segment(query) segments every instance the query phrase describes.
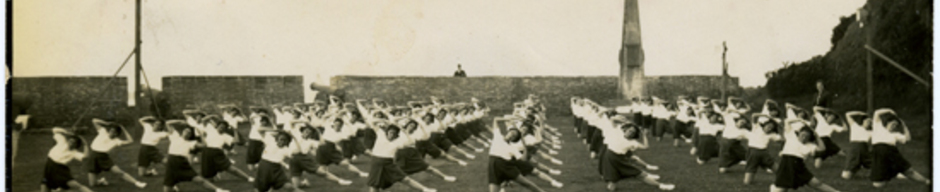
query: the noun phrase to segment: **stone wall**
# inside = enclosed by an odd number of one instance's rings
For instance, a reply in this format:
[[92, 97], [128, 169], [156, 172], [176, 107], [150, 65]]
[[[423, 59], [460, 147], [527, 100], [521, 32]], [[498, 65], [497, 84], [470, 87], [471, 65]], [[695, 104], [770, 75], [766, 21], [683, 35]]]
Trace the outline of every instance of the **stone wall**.
[[70, 127], [84, 111], [86, 115], [80, 122], [79, 126], [90, 126], [90, 118], [99, 118], [119, 120], [126, 120], [130, 111], [127, 106], [128, 93], [127, 88], [128, 83], [126, 77], [15, 77], [10, 80], [12, 94], [17, 98], [26, 98], [29, 108], [25, 112], [31, 115], [29, 126], [42, 128], [54, 126], [61, 126]]
[[[529, 94], [539, 95], [551, 112], [568, 113], [568, 101], [573, 96], [586, 97], [604, 104], [614, 100], [620, 100], [617, 85], [618, 78], [614, 76], [576, 77], [472, 77], [464, 78], [442, 77], [376, 77], [354, 76], [338, 76], [331, 79], [331, 84], [334, 89], [342, 91], [347, 99], [361, 99], [382, 98], [392, 103], [400, 104], [413, 100], [427, 100], [431, 96], [443, 97], [447, 102], [458, 101], [468, 102], [471, 97], [476, 97], [495, 109], [504, 110], [511, 108], [512, 102], [521, 101]], [[654, 95], [666, 98], [674, 98], [679, 95], [705, 95], [713, 97], [719, 96], [720, 76], [657, 76], [646, 78], [647, 91]], [[731, 78], [731, 87], [738, 87], [738, 78]]]
[[170, 117], [180, 117], [182, 109], [195, 108], [215, 113], [218, 104], [235, 104], [245, 109], [249, 106], [268, 106], [279, 103], [288, 104], [299, 102], [303, 102], [303, 92], [304, 88], [302, 76], [168, 76], [163, 78], [163, 92], [169, 105], [167, 111]]

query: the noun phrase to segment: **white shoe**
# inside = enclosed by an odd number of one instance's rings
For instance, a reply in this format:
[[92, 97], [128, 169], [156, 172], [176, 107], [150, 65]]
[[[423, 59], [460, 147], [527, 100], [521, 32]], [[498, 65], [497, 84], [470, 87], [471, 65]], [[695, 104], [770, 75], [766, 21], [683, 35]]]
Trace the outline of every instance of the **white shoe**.
[[563, 187], [563, 183], [557, 181], [553, 181], [552, 180], [551, 185], [556, 188], [561, 188]]
[[255, 182], [255, 178], [251, 177], [249, 177], [248, 180], [248, 182], [253, 183]]
[[173, 186], [173, 191], [179, 191], [179, 190], [178, 186]]
[[97, 185], [105, 186], [109, 185], [109, 183], [105, 178], [101, 178], [97, 181]]
[[688, 144], [691, 144], [692, 142], [692, 140], [691, 139], [687, 139], [684, 141]]
[[553, 145], [553, 149], [559, 150], [563, 148], [562, 147], [561, 145]]
[[158, 175], [158, 171], [156, 169], [152, 169], [146, 173], [151, 174], [149, 175], [154, 176]]
[[549, 173], [552, 175], [560, 175], [561, 173], [561, 171], [556, 169], [551, 169], [553, 170], [549, 170]]
[[696, 153], [696, 148], [692, 147], [694, 148], [691, 148], [690, 153], [690, 155], [695, 155]]
[[548, 150], [549, 154], [552, 155], [557, 155], [558, 153], [558, 151], [552, 150]]
[[352, 183], [352, 181], [346, 180], [339, 180], [338, 183], [339, 185], [348, 186], [346, 185], [351, 185]]
[[595, 152], [591, 152], [590, 155], [590, 156], [592, 159], [596, 158], [596, 153]]
[[304, 179], [299, 185], [298, 187], [303, 188], [305, 188], [309, 186], [309, 184], [308, 180]]
[[435, 189], [429, 189], [431, 188], [423, 190], [423, 192], [437, 192], [437, 190]]
[[907, 177], [906, 176], [902, 174], [899, 174], [895, 177], [898, 179], [907, 179]]
[[136, 184], [135, 182], [135, 186], [139, 188], [145, 188], [147, 185], [147, 183], [141, 182], [137, 182]]
[[660, 184], [659, 186], [660, 190], [670, 191], [671, 190], [675, 189], [675, 185], [673, 184]]
[[228, 190], [222, 189], [216, 189], [215, 192], [230, 192]]
[[195, 163], [199, 163], [199, 158], [197, 157], [193, 157], [193, 162]]
[[484, 150], [480, 148], [474, 149], [474, 151], [478, 153], [480, 152], [483, 152]]
[[475, 159], [475, 156], [471, 154], [466, 154], [465, 156], [469, 159]]
[[661, 178], [660, 177], [659, 175], [652, 174], [648, 174], [647, 178], [649, 178], [653, 180], [657, 180]]
[[445, 176], [443, 179], [448, 182], [454, 182], [456, 181], [456, 177], [452, 176]]
[[654, 165], [650, 165], [646, 166], [646, 169], [649, 170], [654, 171], [659, 169], [659, 167]]
[[361, 172], [359, 174], [360, 177], [368, 177], [369, 175], [369, 173]]
[[770, 168], [766, 169], [767, 174], [768, 173], [772, 173], [771, 174], [773, 173], [773, 169], [768, 169]]
[[746, 167], [746, 161], [742, 161], [737, 164], [741, 165], [745, 165]]
[[554, 164], [559, 165], [563, 165], [563, 162], [557, 159], [551, 159], [551, 162]]
[[696, 159], [696, 161], [699, 165], [703, 165], [705, 162], [699, 159]]

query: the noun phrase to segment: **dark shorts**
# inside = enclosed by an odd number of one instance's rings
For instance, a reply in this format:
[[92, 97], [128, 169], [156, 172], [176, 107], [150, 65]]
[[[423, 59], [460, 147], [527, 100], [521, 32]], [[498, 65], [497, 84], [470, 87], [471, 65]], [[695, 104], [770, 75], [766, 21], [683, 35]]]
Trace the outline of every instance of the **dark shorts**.
[[246, 158], [246, 163], [249, 164], [256, 164], [260, 162], [261, 160], [261, 156], [263, 153], [265, 144], [262, 142], [263, 141], [250, 139], [248, 142]]
[[617, 154], [609, 150], [605, 152], [604, 157], [600, 162], [602, 168], [603, 176], [604, 180], [610, 182], [615, 182], [623, 179], [636, 177], [644, 173], [639, 169], [635, 167], [631, 164], [629, 160], [632, 155], [632, 151], [629, 151], [625, 154]]
[[60, 189], [69, 190], [68, 182], [74, 180], [71, 174], [70, 168], [66, 165], [57, 163], [48, 157], [44, 168], [43, 177], [41, 183], [51, 190]]
[[821, 152], [816, 152], [814, 156], [818, 159], [820, 158], [824, 160], [828, 158], [837, 154], [842, 149], [837, 145], [836, 145], [830, 137], [821, 137], [822, 141], [825, 146], [825, 150]]
[[515, 166], [508, 160], [503, 159], [499, 157], [489, 156], [488, 176], [488, 183], [491, 184], [499, 185], [505, 182], [514, 180], [521, 174], [519, 169]]
[[381, 189], [386, 189], [390, 187], [394, 184], [403, 180], [406, 176], [405, 174], [395, 162], [392, 158], [388, 158], [374, 157], [373, 155], [368, 181], [368, 186]]
[[254, 184], [255, 188], [259, 191], [263, 191], [276, 190], [282, 188], [290, 182], [285, 168], [281, 164], [272, 162], [266, 160], [262, 160], [259, 164]]
[[719, 153], [718, 147], [718, 142], [716, 137], [712, 135], [698, 135], [698, 141], [696, 146], [697, 154], [698, 158], [703, 161], [707, 161], [714, 157], [718, 157]]
[[748, 154], [746, 166], [745, 171], [748, 173], [755, 173], [759, 169], [763, 168], [765, 169], [769, 169], [773, 167], [774, 161], [773, 157], [772, 157], [770, 152], [766, 149], [748, 148]]
[[774, 186], [787, 189], [796, 189], [803, 186], [807, 184], [814, 178], [813, 174], [809, 172], [804, 162], [804, 159], [788, 155], [782, 155], [781, 158], [779, 167], [776, 171], [776, 177], [774, 182]]
[[597, 129], [593, 134], [592, 138], [589, 141], [589, 150], [596, 153], [602, 151], [607, 149], [603, 148], [604, 142], [603, 132], [601, 130]]
[[84, 161], [85, 170], [89, 173], [97, 174], [103, 172], [110, 171], [115, 165], [109, 155], [110, 154], [95, 151], [91, 151]]
[[290, 160], [289, 165], [291, 176], [296, 177], [302, 177], [304, 172], [311, 173], [315, 173], [319, 167], [315, 160], [314, 156], [307, 154], [293, 154]]
[[138, 155], [138, 167], [148, 167], [152, 164], [161, 163], [164, 157], [160, 152], [155, 146], [147, 145], [140, 145], [140, 147]]
[[872, 165], [870, 177], [871, 181], [878, 182], [887, 182], [894, 178], [900, 173], [908, 170], [912, 167], [907, 160], [903, 158], [897, 147], [885, 144], [876, 144], [872, 146]]
[[861, 168], [868, 168], [870, 169], [872, 165], [872, 161], [870, 153], [870, 144], [866, 142], [850, 142], [848, 151], [847, 149], [846, 165], [844, 170], [853, 172], [857, 171]]
[[438, 158], [442, 156], [443, 154], [442, 150], [435, 145], [429, 140], [420, 140], [422, 141], [417, 141], [415, 145], [416, 145], [417, 150], [421, 153], [422, 157], [426, 155], [428, 155], [432, 157], [433, 158]]
[[400, 168], [403, 171], [408, 175], [416, 173], [427, 170], [429, 166], [424, 160], [423, 155], [419, 150], [413, 147], [405, 147], [398, 150], [395, 155], [395, 162]]
[[317, 164], [325, 166], [332, 165], [341, 163], [344, 160], [342, 154], [343, 153], [336, 149], [336, 144], [332, 142], [323, 142], [317, 149], [316, 158]]
[[445, 137], [454, 145], [461, 145], [463, 142], [464, 141], [455, 128], [447, 128], [444, 133]]
[[450, 140], [445, 137], [443, 133], [439, 133], [435, 132], [437, 133], [432, 133], [430, 136], [430, 141], [438, 147], [441, 151], [445, 153], [449, 151], [449, 150], [453, 145], [454, 144], [450, 142]]
[[655, 137], [659, 137], [661, 138], [664, 134], [664, 133], [668, 131], [668, 127], [669, 123], [668, 119], [656, 118], [654, 118], [653, 123], [654, 121], [653, 132], [653, 136]]
[[720, 147], [719, 152], [720, 161], [719, 162], [719, 167], [726, 168], [730, 167], [737, 164], [746, 159], [747, 150], [740, 140], [734, 139], [720, 138], [719, 143]]
[[185, 157], [173, 155], [170, 155], [167, 160], [166, 169], [166, 174], [164, 177], [164, 186], [168, 186], [172, 187], [179, 183], [184, 182], [192, 181], [198, 175], [194, 169], [191, 166], [187, 158]]
[[201, 168], [201, 175], [205, 178], [212, 178], [216, 176], [219, 172], [227, 171], [231, 167], [232, 163], [226, 155], [222, 149], [212, 148], [205, 148], [201, 155], [201, 162], [200, 160]]

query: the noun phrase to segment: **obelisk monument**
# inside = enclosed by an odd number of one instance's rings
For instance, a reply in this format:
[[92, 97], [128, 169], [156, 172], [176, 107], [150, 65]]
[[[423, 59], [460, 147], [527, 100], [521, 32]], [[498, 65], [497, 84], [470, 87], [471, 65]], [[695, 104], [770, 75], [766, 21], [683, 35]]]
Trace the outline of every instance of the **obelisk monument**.
[[619, 86], [623, 99], [629, 99], [635, 97], [640, 97], [645, 95], [644, 82], [644, 53], [641, 42], [641, 34], [638, 8], [638, 0], [625, 0], [624, 18], [623, 29], [622, 45], [619, 58], [620, 63]]

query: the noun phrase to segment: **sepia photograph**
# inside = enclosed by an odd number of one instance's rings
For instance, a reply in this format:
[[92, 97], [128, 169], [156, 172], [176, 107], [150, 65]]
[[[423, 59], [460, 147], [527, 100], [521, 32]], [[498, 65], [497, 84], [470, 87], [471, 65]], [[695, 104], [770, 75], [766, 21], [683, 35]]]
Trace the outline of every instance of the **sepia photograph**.
[[23, 192], [197, 192], [337, 191], [508, 192], [681, 191], [685, 192], [932, 191], [934, 100], [933, 0], [612, 0], [590, 1], [485, 0], [469, 1], [389, 0], [359, 1], [299, 0], [7, 0], [6, 137], [6, 191]]

